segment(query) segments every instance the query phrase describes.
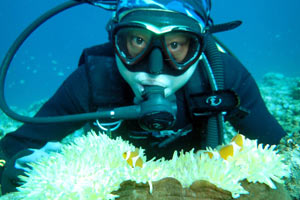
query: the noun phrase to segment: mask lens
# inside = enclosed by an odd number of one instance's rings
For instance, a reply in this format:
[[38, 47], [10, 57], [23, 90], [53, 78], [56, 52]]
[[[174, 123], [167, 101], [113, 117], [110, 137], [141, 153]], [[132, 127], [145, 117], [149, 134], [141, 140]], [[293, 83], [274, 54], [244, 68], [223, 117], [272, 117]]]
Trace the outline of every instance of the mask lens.
[[145, 52], [147, 48], [149, 45], [151, 38], [151, 34], [148, 30], [140, 28], [121, 28], [115, 35], [115, 43], [117, 50], [124, 61], [128, 64], [133, 64], [137, 62]]
[[183, 70], [191, 64], [189, 63], [191, 63], [197, 59], [200, 51], [201, 45], [201, 43], [199, 39], [195, 34], [188, 32], [181, 31], [166, 33], [164, 37], [165, 48], [168, 54], [170, 61], [175, 68], [179, 70]]

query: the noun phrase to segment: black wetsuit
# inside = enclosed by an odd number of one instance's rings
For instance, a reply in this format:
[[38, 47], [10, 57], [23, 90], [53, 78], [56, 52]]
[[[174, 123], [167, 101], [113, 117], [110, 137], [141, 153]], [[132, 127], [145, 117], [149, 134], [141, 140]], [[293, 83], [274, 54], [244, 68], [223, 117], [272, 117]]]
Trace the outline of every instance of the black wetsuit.
[[[79, 67], [68, 77], [57, 91], [41, 109], [36, 116], [52, 116], [91, 112], [101, 108], [116, 107], [128, 105], [132, 105], [134, 96], [130, 88], [118, 72], [115, 61], [113, 49], [110, 44], [102, 45], [86, 49], [81, 57]], [[224, 62], [225, 78], [225, 89], [230, 89], [237, 93], [240, 99], [240, 107], [250, 112], [243, 118], [238, 118], [239, 109], [232, 110], [225, 118], [241, 133], [249, 138], [258, 139], [258, 142], [272, 144], [276, 144], [286, 134], [278, 123], [268, 111], [261, 97], [257, 86], [253, 78], [244, 67], [233, 57], [226, 54], [222, 54]], [[175, 150], [196, 148], [200, 148], [200, 144], [204, 137], [205, 127], [207, 117], [195, 120], [191, 118], [185, 96], [185, 87], [176, 92], [176, 97], [178, 109], [177, 114], [177, 119], [174, 130], [181, 129], [192, 125], [193, 131], [166, 145], [160, 145], [167, 138], [158, 138], [150, 134], [144, 132], [137, 125], [136, 121], [127, 121], [123, 123], [119, 130], [112, 133], [113, 137], [121, 135], [124, 139], [130, 140], [133, 144], [146, 148], [146, 153], [148, 158], [154, 156], [158, 157], [163, 156], [170, 158]], [[7, 134], [0, 142], [0, 147], [7, 158], [10, 158], [18, 152], [24, 149], [31, 148], [39, 148], [49, 141], [58, 141], [74, 131], [84, 126], [87, 122], [78, 122], [74, 123], [48, 124], [41, 125], [35, 124], [25, 124], [14, 132]], [[203, 75], [201, 83], [197, 83], [204, 92], [209, 88], [207, 78]]]

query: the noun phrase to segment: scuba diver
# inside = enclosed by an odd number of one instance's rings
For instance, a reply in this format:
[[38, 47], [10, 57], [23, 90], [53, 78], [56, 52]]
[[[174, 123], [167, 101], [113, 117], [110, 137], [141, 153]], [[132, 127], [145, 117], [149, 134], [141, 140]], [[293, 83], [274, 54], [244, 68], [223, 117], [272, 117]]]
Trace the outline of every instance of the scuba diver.
[[[125, 120], [112, 117], [108, 119], [99, 119], [94, 122], [90, 120], [55, 123], [26, 123], [15, 131], [7, 134], [0, 142], [0, 159], [6, 160], [1, 179], [2, 193], [15, 191], [20, 184], [17, 176], [27, 171], [27, 162], [33, 162], [50, 151], [59, 151], [60, 146], [57, 142], [76, 130], [85, 126], [108, 134], [113, 138], [120, 136], [134, 145], [144, 147], [147, 158], [171, 158], [175, 150], [189, 151], [193, 148], [197, 150], [203, 149], [208, 146], [215, 147], [222, 143], [223, 133], [223, 121], [229, 121], [235, 129], [249, 138], [258, 139], [258, 143], [271, 144], [278, 144], [280, 140], [285, 134], [283, 129], [268, 111], [253, 78], [242, 64], [211, 35], [227, 26], [214, 26], [210, 17], [211, 4], [210, 0], [119, 0], [114, 13], [106, 28], [109, 34], [110, 42], [85, 49], [80, 57], [79, 66], [63, 83], [56, 92], [42, 107], [34, 117], [41, 117], [62, 116], [72, 114], [78, 114], [102, 111], [106, 109], [134, 105], [141, 105], [140, 110], [146, 110], [144, 114], [137, 118], [124, 115]], [[109, 111], [112, 116], [115, 112]]]

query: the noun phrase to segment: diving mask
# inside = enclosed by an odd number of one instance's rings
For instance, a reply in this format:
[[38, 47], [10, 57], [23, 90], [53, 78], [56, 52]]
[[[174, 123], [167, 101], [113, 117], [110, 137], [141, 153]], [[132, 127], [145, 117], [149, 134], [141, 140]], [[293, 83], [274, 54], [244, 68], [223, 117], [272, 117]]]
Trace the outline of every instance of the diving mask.
[[145, 12], [139, 10], [131, 13], [124, 17], [112, 30], [112, 40], [116, 53], [128, 70], [132, 72], [147, 72], [147, 67], [148, 57], [154, 49], [159, 49], [162, 53], [163, 57], [164, 67], [161, 73], [176, 76], [180, 75], [183, 73], [198, 60], [204, 49], [204, 35], [201, 31], [199, 24], [192, 19], [181, 14], [170, 12], [162, 12], [153, 10]]
[[146, 71], [146, 65], [139, 65], [140, 62], [145, 59], [154, 48], [159, 48], [163, 54], [163, 59], [168, 63], [170, 67], [164, 68], [162, 72], [164, 74], [178, 75], [185, 71], [199, 59], [203, 45], [203, 40], [196, 34], [188, 30], [187, 27], [164, 27], [164, 30], [159, 30], [155, 27], [147, 25], [135, 23], [136, 24], [129, 24], [118, 27], [115, 34], [113, 41], [116, 51], [116, 52], [122, 61], [130, 71], [136, 72], [141, 71]]

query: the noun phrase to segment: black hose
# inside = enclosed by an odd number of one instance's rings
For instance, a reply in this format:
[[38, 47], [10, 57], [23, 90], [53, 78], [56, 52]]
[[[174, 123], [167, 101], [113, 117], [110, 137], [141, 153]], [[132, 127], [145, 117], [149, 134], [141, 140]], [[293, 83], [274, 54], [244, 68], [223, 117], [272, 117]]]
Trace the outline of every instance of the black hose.
[[[209, 34], [206, 38], [206, 45], [205, 54], [210, 65], [211, 65], [211, 69], [213, 73], [211, 76], [209, 72], [208, 71], [208, 76], [210, 80], [210, 83], [212, 92], [224, 89], [224, 73], [223, 62], [219, 51], [216, 45], [216, 43], [213, 37]], [[211, 147], [214, 148], [220, 144], [222, 143], [224, 129], [223, 124], [223, 118], [222, 113], [220, 113], [213, 116], [212, 116], [208, 119], [207, 130], [207, 134], [206, 145]], [[214, 84], [212, 79], [214, 79], [216, 83], [217, 84]]]
[[209, 34], [208, 34], [206, 38], [206, 45], [205, 54], [207, 57], [211, 66], [215, 80], [216, 80], [217, 88], [212, 88], [213, 91], [217, 90], [221, 90], [224, 89], [224, 74], [223, 61], [221, 57], [220, 53], [216, 45], [216, 43], [213, 37]]

